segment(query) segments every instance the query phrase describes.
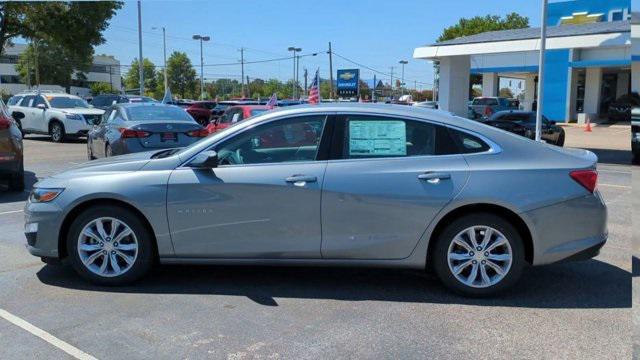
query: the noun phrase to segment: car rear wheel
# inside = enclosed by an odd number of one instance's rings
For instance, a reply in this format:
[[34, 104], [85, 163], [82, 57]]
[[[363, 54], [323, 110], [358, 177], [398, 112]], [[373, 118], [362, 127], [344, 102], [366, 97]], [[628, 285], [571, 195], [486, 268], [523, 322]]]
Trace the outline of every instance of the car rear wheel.
[[153, 263], [154, 256], [151, 235], [142, 221], [136, 214], [124, 208], [113, 206], [92, 207], [81, 213], [73, 222], [67, 237], [67, 247], [72, 266], [82, 277], [93, 283], [101, 285], [122, 285], [130, 283], [144, 276], [150, 269]]
[[556, 140], [556, 145], [562, 147], [564, 145], [565, 141], [565, 133], [563, 132], [561, 132], [558, 137], [557, 142]]
[[105, 157], [112, 157], [113, 155], [112, 149], [110, 145], [108, 143], [105, 148]]
[[49, 127], [49, 134], [53, 142], [60, 143], [64, 141], [65, 137], [65, 131], [63, 126], [60, 122], [56, 121], [53, 121]]
[[455, 292], [465, 296], [479, 297], [493, 295], [507, 289], [515, 284], [520, 276], [525, 264], [524, 247], [518, 231], [506, 220], [498, 216], [487, 213], [475, 213], [456, 219], [441, 232], [435, 245], [433, 257], [435, 271], [445, 286]]
[[24, 173], [24, 166], [22, 162], [21, 162], [17, 173], [12, 175], [9, 181], [9, 190], [18, 192], [19, 191], [24, 191], [25, 186]]
[[88, 140], [87, 143], [87, 154], [88, 160], [92, 160], [96, 159], [93, 154], [92, 149], [92, 144], [90, 140]]

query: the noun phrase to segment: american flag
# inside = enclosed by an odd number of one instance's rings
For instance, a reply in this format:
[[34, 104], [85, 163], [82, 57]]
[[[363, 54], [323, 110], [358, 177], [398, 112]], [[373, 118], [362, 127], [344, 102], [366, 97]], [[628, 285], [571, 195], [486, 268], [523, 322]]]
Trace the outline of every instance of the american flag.
[[308, 101], [309, 104], [317, 104], [320, 102], [319, 81], [319, 69], [315, 72], [315, 76], [310, 88], [309, 92]]
[[269, 100], [266, 105], [267, 107], [268, 105], [269, 109], [273, 109], [277, 104], [277, 97], [276, 93], [273, 93], [273, 94]]

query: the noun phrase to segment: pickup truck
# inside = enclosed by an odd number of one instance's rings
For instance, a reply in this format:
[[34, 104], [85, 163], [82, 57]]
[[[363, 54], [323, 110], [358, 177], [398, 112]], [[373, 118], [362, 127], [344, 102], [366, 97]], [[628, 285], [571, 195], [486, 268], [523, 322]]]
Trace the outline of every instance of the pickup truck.
[[473, 120], [478, 119], [488, 119], [495, 113], [507, 110], [518, 110], [517, 102], [511, 99], [500, 97], [475, 97], [469, 106], [468, 111], [468, 117]]

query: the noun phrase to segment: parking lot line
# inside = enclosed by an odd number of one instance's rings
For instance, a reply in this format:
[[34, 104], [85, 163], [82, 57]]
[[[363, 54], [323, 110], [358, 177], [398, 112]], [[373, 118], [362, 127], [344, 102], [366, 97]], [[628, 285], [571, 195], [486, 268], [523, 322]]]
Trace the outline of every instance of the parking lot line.
[[69, 344], [59, 339], [47, 332], [16, 316], [3, 309], [0, 309], [0, 316], [6, 320], [28, 332], [40, 338], [77, 359], [84, 360], [97, 360], [96, 358]]
[[630, 186], [621, 185], [609, 184], [599, 183], [598, 186], [611, 187], [615, 188], [628, 189], [632, 189], [632, 187]]
[[14, 210], [12, 211], [0, 212], [0, 216], [1, 215], [16, 213], [23, 212], [23, 210]]

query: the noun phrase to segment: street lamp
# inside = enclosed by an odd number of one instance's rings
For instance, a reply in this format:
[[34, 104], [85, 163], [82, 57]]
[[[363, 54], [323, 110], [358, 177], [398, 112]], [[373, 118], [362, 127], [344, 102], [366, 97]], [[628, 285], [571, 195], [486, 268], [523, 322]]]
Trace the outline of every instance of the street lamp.
[[203, 65], [203, 42], [206, 41], [210, 41], [210, 36], [198, 35], [197, 34], [192, 37], [195, 40], [199, 40], [200, 42], [200, 54], [201, 60], [200, 65], [201, 69], [200, 80], [200, 89], [201, 87], [200, 99], [203, 100], [204, 98], [204, 86]]
[[[168, 88], [167, 71], [166, 48], [166, 34], [165, 27], [161, 27], [163, 36], [163, 49], [164, 69], [163, 73], [164, 75], [164, 85], [165, 95], [166, 93]], [[156, 30], [159, 28], [157, 27], [152, 27], [152, 30]]]
[[300, 48], [293, 47], [289, 47], [288, 50], [293, 52], [293, 75], [292, 94], [292, 98], [296, 99], [297, 87], [297, 70], [296, 65], [297, 61], [297, 57], [296, 53], [302, 51], [302, 49]]
[[404, 95], [404, 66], [409, 62], [405, 60], [400, 60], [399, 63], [400, 64], [402, 65], [401, 76], [401, 94]]

